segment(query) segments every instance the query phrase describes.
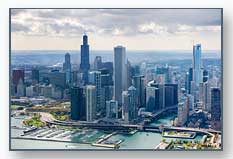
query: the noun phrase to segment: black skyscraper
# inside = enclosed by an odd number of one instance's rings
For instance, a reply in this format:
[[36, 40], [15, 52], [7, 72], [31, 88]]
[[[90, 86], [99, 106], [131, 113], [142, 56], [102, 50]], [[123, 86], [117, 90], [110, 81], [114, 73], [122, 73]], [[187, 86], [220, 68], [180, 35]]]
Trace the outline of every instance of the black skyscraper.
[[84, 96], [83, 88], [79, 87], [72, 87], [71, 90], [71, 119], [74, 120], [84, 120], [86, 119], [86, 115], [85, 98], [85, 94]]
[[88, 70], [90, 69], [89, 56], [89, 48], [88, 41], [88, 37], [89, 36], [85, 35], [83, 37], [83, 45], [81, 45], [81, 61], [80, 68], [83, 73], [83, 76], [84, 84], [87, 84], [88, 82]]
[[212, 121], [220, 121], [221, 119], [221, 97], [220, 88], [212, 88], [211, 91], [211, 117]]
[[193, 68], [189, 68], [189, 72], [188, 83], [188, 94], [191, 94], [191, 82], [193, 79]]

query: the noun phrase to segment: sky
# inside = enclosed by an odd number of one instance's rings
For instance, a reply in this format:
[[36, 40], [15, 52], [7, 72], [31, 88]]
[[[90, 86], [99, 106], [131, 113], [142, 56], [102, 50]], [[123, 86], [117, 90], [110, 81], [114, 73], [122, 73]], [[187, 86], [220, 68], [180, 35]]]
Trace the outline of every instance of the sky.
[[201, 43], [203, 50], [221, 50], [221, 9], [11, 9], [11, 42], [12, 50], [80, 50], [80, 46], [82, 43], [82, 37], [85, 32], [88, 35], [90, 48], [92, 50], [113, 50], [113, 47], [120, 45], [125, 46], [127, 50], [192, 50], [192, 44]]

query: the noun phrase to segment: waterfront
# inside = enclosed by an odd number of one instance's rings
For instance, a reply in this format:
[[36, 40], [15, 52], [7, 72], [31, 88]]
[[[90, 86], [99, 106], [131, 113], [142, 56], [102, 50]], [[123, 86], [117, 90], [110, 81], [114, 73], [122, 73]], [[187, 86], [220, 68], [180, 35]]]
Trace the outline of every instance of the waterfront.
[[[107, 140], [108, 142], [121, 140], [123, 141], [120, 145], [119, 149], [154, 149], [160, 142], [163, 139], [160, 133], [150, 132], [141, 132], [139, 131], [132, 135], [126, 134], [118, 134], [114, 135]], [[32, 140], [28, 139], [17, 139], [13, 138], [15, 139], [11, 139], [11, 143], [12, 149], [108, 149], [104, 147], [98, 147], [92, 146], [89, 142], [88, 144], [80, 143], [61, 142], [49, 141]], [[105, 133], [99, 130], [85, 130], [85, 135], [87, 136], [93, 134], [91, 135], [94, 135], [87, 139], [90, 143], [94, 141], [99, 137], [105, 134]], [[158, 120], [150, 124], [153, 125], [157, 125], [161, 124], [166, 125], [171, 125], [171, 120], [175, 118], [176, 116], [174, 113], [173, 115], [165, 117], [163, 117]], [[26, 116], [22, 116], [18, 117], [13, 117], [11, 118], [12, 122], [12, 126], [17, 126], [18, 128], [22, 128], [22, 120], [28, 117]], [[18, 137], [22, 134], [22, 130], [20, 129], [11, 129], [11, 136], [14, 137]], [[75, 135], [71, 137], [71, 142], [80, 142], [80, 138]], [[202, 136], [198, 135], [193, 139], [181, 139], [183, 140], [192, 141], [190, 140], [200, 141], [202, 138]], [[167, 142], [168, 141], [172, 140], [172, 138], [166, 138]]]

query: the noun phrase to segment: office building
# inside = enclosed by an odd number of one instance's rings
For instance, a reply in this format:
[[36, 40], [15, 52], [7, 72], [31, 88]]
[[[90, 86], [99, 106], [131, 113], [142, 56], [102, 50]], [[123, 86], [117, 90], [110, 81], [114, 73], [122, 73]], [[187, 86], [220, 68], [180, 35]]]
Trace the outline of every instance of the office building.
[[220, 88], [211, 88], [211, 120], [214, 121], [220, 121], [221, 119], [221, 95]]
[[106, 117], [109, 119], [118, 119], [118, 102], [114, 100], [108, 100], [110, 101], [106, 101]]
[[39, 70], [37, 69], [32, 69], [32, 85], [38, 84], [39, 82]]
[[189, 113], [189, 107], [188, 98], [185, 96], [181, 98], [178, 104], [178, 121], [176, 125], [178, 126], [182, 126], [188, 121]]
[[[21, 86], [23, 82], [24, 85], [24, 79], [25, 73], [24, 75], [24, 70], [13, 70], [12, 76], [13, 90], [14, 90], [13, 94], [17, 94], [18, 92], [17, 87], [21, 78], [22, 82], [21, 80]], [[20, 95], [22, 93], [20, 90]]]
[[90, 122], [90, 121], [94, 121], [96, 118], [96, 95], [97, 91], [96, 90], [96, 86], [91, 85], [87, 85], [86, 88], [86, 120]]
[[98, 112], [101, 111], [101, 110], [103, 107], [102, 103], [103, 104], [101, 101], [103, 100], [101, 98], [105, 97], [101, 95], [102, 90], [100, 89], [102, 89], [101, 86], [101, 72], [99, 71], [90, 71], [88, 75], [88, 82], [91, 86], [92, 85], [96, 86], [96, 109]]
[[198, 87], [200, 82], [202, 82], [202, 79], [200, 78], [201, 76], [201, 70], [202, 66], [201, 61], [201, 44], [196, 44], [198, 45], [194, 45], [193, 48], [193, 59], [192, 63], [193, 61], [192, 67], [193, 65], [192, 69], [193, 67], [193, 81], [195, 82], [195, 86]]
[[82, 87], [72, 87], [71, 90], [71, 119], [74, 120], [86, 120], [86, 109], [85, 98], [84, 91]]
[[137, 106], [138, 108], [145, 107], [146, 96], [145, 89], [145, 80], [143, 75], [136, 75], [138, 76], [133, 76], [132, 81], [133, 86], [136, 88], [137, 96]]
[[85, 35], [83, 37], [83, 44], [81, 46], [81, 58], [80, 69], [83, 73], [83, 79], [85, 86], [88, 82], [88, 72], [90, 68], [89, 57], [89, 48], [88, 41], [88, 37], [89, 36]]
[[208, 71], [207, 70], [203, 70], [203, 82], [207, 82], [209, 78]]
[[16, 94], [17, 97], [21, 97], [25, 96], [25, 88], [22, 78], [20, 78], [16, 88], [17, 91]]
[[101, 56], [96, 56], [94, 62], [94, 70], [98, 70], [101, 69], [102, 64], [102, 60]]
[[127, 82], [128, 84], [127, 75], [127, 64], [126, 55], [126, 51], [125, 47], [119, 46], [118, 46], [114, 48], [114, 97], [117, 102], [118, 100], [118, 104], [121, 105], [122, 103], [122, 92], [126, 90], [127, 90]]
[[71, 80], [71, 68], [70, 55], [71, 54], [67, 53], [65, 55], [65, 62], [63, 64], [63, 71], [65, 72], [66, 80], [66, 84], [70, 84]]

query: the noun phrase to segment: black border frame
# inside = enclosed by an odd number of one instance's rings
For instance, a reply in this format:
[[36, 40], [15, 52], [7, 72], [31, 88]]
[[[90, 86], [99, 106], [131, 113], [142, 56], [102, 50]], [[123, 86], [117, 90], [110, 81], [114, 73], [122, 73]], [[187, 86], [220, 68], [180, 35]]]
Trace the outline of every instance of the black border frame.
[[[201, 152], [212, 152], [210, 151], [216, 152], [223, 151], [224, 142], [223, 137], [224, 133], [223, 129], [224, 125], [223, 119], [224, 121], [223, 114], [223, 8], [37, 8], [31, 7], [33, 8], [9, 8], [9, 115], [9, 131], [9, 151], [35, 151], [39, 152], [48, 151], [110, 151], [114, 152], [119, 151], [153, 151], [157, 151], [176, 152], [174, 151], [183, 152], [190, 152], [194, 151]], [[192, 149], [188, 150], [175, 150], [151, 149], [13, 149], [11, 143], [11, 108], [10, 110], [11, 104], [11, 55], [11, 50], [12, 52], [11, 45], [11, 10], [15, 10], [17, 9], [133, 9], [174, 9], [172, 10], [181, 9], [219, 9], [221, 12], [221, 125], [222, 123], [221, 130], [221, 149], [200, 149], [196, 150]]]

